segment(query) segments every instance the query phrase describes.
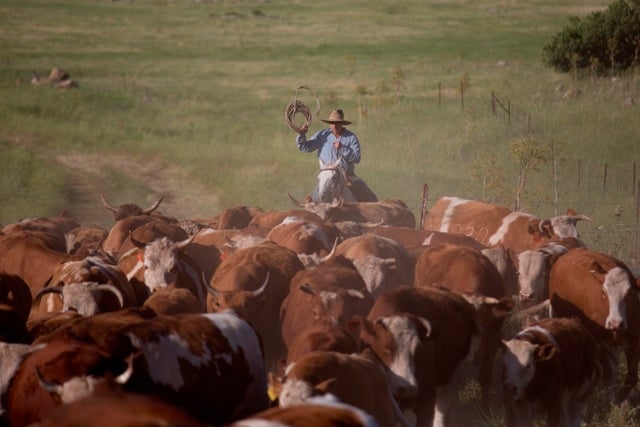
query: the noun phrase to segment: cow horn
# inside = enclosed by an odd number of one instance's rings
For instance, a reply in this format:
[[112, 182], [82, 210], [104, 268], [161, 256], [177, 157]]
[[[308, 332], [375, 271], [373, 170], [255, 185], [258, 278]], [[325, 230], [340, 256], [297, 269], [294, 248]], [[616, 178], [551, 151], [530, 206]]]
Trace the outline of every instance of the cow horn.
[[127, 359], [127, 369], [115, 378], [115, 382], [121, 385], [125, 385], [129, 380], [131, 377], [133, 373], [133, 362], [134, 354], [132, 353]]
[[163, 195], [150, 207], [145, 210], [141, 211], [144, 212], [142, 213], [146, 215], [150, 214], [157, 209], [162, 201], [163, 201], [164, 195]]
[[374, 223], [369, 222], [360, 224], [361, 227], [366, 229], [367, 228], [373, 228], [378, 227], [383, 225], [385, 221], [384, 218], [381, 218], [378, 222]]
[[269, 279], [270, 273], [268, 270], [265, 280], [259, 289], [253, 290], [255, 291], [250, 291], [249, 294], [252, 297], [257, 297], [261, 295], [265, 290], [267, 286]]
[[208, 293], [212, 295], [214, 297], [218, 298], [222, 296], [223, 292], [220, 291], [211, 286], [210, 283], [208, 283], [205, 281], [206, 288]]
[[62, 386], [59, 384], [47, 381], [43, 378], [38, 367], [36, 366], [35, 370], [38, 381], [42, 388], [51, 393], [60, 395], [62, 392]]
[[293, 202], [293, 203], [299, 207], [304, 208], [305, 208], [305, 204], [297, 200], [288, 192], [289, 197]]
[[122, 292], [115, 286], [111, 284], [100, 284], [94, 288], [97, 290], [106, 290], [110, 291], [116, 295], [120, 304], [120, 308], [124, 308], [124, 304]]
[[299, 289], [304, 292], [315, 296], [316, 294], [314, 290], [307, 284], [306, 283], [304, 284], [299, 286]]
[[347, 292], [347, 294], [353, 297], [360, 299], [364, 299], [365, 297], [364, 293], [360, 291], [353, 289], [348, 289]]
[[581, 220], [594, 221], [591, 218], [583, 214], [578, 214], [580, 215], [574, 215], [573, 218], [577, 221]]
[[129, 231], [129, 237], [132, 243], [137, 247], [141, 249], [145, 249], [146, 245], [147, 244], [138, 240], [133, 237], [132, 231]]
[[119, 209], [111, 204], [104, 193], [101, 193], [101, 199], [104, 207], [108, 210], [114, 213], [116, 213], [120, 210]]
[[58, 293], [62, 296], [63, 292], [62, 291], [62, 286], [54, 286], [50, 287], [46, 287], [42, 289], [36, 294], [34, 298], [34, 302], [38, 301], [41, 297], [49, 293]]
[[330, 252], [325, 256], [320, 259], [319, 263], [323, 263], [331, 259], [335, 254], [337, 250], [338, 242], [339, 239], [337, 237], [334, 242], [333, 246]]
[[195, 235], [193, 235], [179, 242], [176, 242], [175, 245], [178, 250], [182, 250], [183, 249], [190, 244], [191, 244], [195, 237]]

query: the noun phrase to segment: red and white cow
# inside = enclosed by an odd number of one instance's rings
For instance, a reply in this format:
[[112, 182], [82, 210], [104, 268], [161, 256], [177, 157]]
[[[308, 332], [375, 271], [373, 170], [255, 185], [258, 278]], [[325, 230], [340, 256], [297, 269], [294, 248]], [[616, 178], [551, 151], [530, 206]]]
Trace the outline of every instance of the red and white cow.
[[246, 417], [267, 409], [269, 402], [267, 391], [267, 380], [259, 338], [251, 326], [232, 312], [228, 311], [223, 313], [203, 314], [187, 314], [160, 316], [126, 326], [112, 334], [110, 348], [117, 349], [119, 355], [125, 359], [133, 354], [133, 374], [125, 386], [126, 390], [158, 396], [184, 409], [202, 422], [220, 425]]
[[398, 422], [402, 425], [408, 427], [408, 423], [397, 404], [387, 381], [384, 368], [375, 355], [368, 350], [361, 353], [347, 354], [329, 351], [314, 351], [304, 356], [288, 368], [279, 396], [279, 406], [286, 408], [291, 407], [305, 402], [315, 396], [332, 395], [347, 404], [357, 407], [373, 416], [380, 426], [393, 427]]
[[[617, 402], [623, 401], [638, 382], [638, 364], [640, 357], [640, 302], [638, 295], [640, 280], [634, 278], [627, 266], [619, 260], [602, 253], [584, 248], [576, 248], [570, 250], [558, 259], [551, 269], [549, 281], [549, 295], [551, 306], [552, 317], [577, 317], [582, 320], [599, 343], [609, 349], [620, 347], [624, 348], [627, 365], [627, 371], [622, 385], [614, 397]], [[609, 383], [614, 381], [611, 368], [606, 379]]]
[[580, 426], [587, 406], [587, 400], [600, 379], [601, 370], [598, 358], [599, 349], [593, 337], [586, 327], [578, 320], [561, 318], [553, 319], [548, 318], [526, 327], [509, 340], [502, 341], [503, 354], [503, 382], [508, 426], [525, 425], [533, 425], [537, 415], [545, 417], [548, 426]]
[[554, 239], [565, 237], [580, 237], [575, 224], [580, 220], [591, 220], [587, 216], [576, 214], [574, 210], [568, 209], [567, 214], [543, 220], [529, 213], [515, 212], [505, 207], [491, 204], [485, 202], [468, 200], [454, 197], [444, 197], [439, 199], [429, 211], [425, 219], [423, 229], [462, 234], [469, 236], [490, 247], [501, 245], [512, 250], [517, 254], [525, 250], [537, 248]]
[[416, 426], [444, 426], [451, 406], [464, 379], [460, 366], [471, 350], [471, 341], [477, 330], [474, 307], [458, 294], [452, 291], [436, 288], [401, 287], [382, 294], [377, 298], [367, 318], [355, 317], [352, 323], [359, 322], [361, 328], [360, 335], [362, 342], [369, 346], [388, 368], [388, 381], [402, 409], [411, 409], [416, 413]]

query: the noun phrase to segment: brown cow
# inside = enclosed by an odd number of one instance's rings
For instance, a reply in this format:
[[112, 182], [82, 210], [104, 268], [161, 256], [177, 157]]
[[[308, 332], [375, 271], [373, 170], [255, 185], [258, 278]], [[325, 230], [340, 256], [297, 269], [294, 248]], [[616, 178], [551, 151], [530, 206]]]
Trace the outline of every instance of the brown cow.
[[375, 223], [379, 225], [383, 225], [402, 226], [411, 228], [415, 228], [416, 223], [414, 215], [405, 203], [399, 199], [387, 199], [376, 202], [345, 202], [341, 199], [335, 202], [329, 203], [301, 203], [292, 198], [293, 201], [300, 207], [314, 213], [324, 220], [334, 223], [349, 221], [360, 223]]
[[366, 349], [363, 353], [347, 354], [329, 351], [315, 351], [304, 356], [288, 369], [279, 397], [279, 405], [285, 408], [300, 404], [315, 396], [330, 394], [347, 404], [357, 407], [373, 416], [381, 427], [392, 427], [398, 422], [405, 427], [409, 425], [400, 410], [394, 398], [386, 377], [384, 368], [375, 355]]
[[104, 207], [112, 213], [116, 222], [125, 218], [142, 215], [147, 216], [154, 212], [158, 208], [164, 197], [163, 195], [148, 208], [144, 209], [137, 205], [132, 203], [128, 203], [117, 206], [111, 204], [104, 193], [101, 193], [101, 200]]
[[339, 244], [335, 253], [351, 260], [366, 283], [367, 289], [374, 299], [381, 293], [403, 285], [409, 285], [413, 282], [414, 268], [415, 263], [405, 248], [394, 240], [373, 234], [367, 234], [360, 236], [352, 237]]
[[482, 403], [485, 409], [489, 409], [489, 394], [495, 357], [499, 347], [504, 320], [516, 304], [507, 294], [502, 279], [495, 266], [479, 250], [448, 244], [443, 244], [426, 249], [417, 261], [414, 287], [431, 287], [436, 286], [450, 289], [462, 295], [476, 307], [476, 322], [481, 328], [473, 358], [475, 372], [482, 390]]
[[45, 416], [37, 425], [43, 427], [75, 426], [92, 427], [100, 427], [107, 424], [111, 427], [158, 426], [203, 427], [204, 425], [195, 419], [186, 411], [152, 396], [115, 390], [108, 390], [99, 392], [55, 409]]
[[464, 234], [469, 236], [490, 247], [501, 245], [513, 250], [516, 254], [529, 249], [534, 249], [543, 245], [551, 240], [564, 237], [579, 237], [576, 224], [578, 220], [591, 220], [586, 215], [578, 215], [571, 209], [567, 211], [567, 215], [558, 216], [550, 219], [541, 220], [531, 214], [520, 212], [515, 212], [505, 207], [495, 205], [484, 202], [467, 200], [454, 197], [444, 197], [439, 199], [429, 211], [424, 222], [423, 229]]
[[536, 415], [546, 416], [548, 426], [580, 426], [587, 404], [587, 400], [600, 378], [601, 370], [599, 365], [597, 344], [588, 330], [577, 319], [546, 319], [525, 328], [516, 334], [514, 338], [502, 342], [503, 354], [504, 389], [508, 425], [532, 425]]
[[301, 220], [295, 217], [287, 217], [279, 224], [272, 228], [266, 236], [266, 238], [294, 251], [299, 257], [303, 263], [308, 268], [317, 265], [320, 259], [328, 254], [332, 249], [340, 236], [338, 230], [331, 224], [322, 222], [308, 221]]
[[214, 312], [232, 309], [253, 326], [262, 340], [264, 347], [265, 365], [269, 371], [274, 371], [286, 354], [286, 348], [280, 333], [280, 308], [289, 291], [291, 281], [297, 272], [305, 269], [294, 252], [273, 242], [266, 242], [256, 246], [239, 250], [226, 257], [214, 274], [210, 283], [212, 290], [207, 298], [207, 311]]
[[[640, 287], [639, 280], [634, 278], [627, 266], [620, 261], [605, 254], [583, 248], [576, 248], [570, 250], [556, 261], [551, 270], [549, 281], [549, 294], [551, 305], [552, 317], [578, 317], [605, 349], [610, 350], [615, 347], [624, 347], [627, 365], [627, 372], [622, 384], [615, 397], [616, 402], [622, 402], [638, 382], [639, 343], [640, 337], [640, 303], [637, 292]], [[607, 382], [613, 382], [612, 372], [607, 372]]]
[[355, 314], [366, 315], [373, 304], [373, 299], [368, 292], [364, 281], [351, 261], [341, 256], [336, 256], [312, 270], [302, 270], [295, 275], [291, 282], [291, 290], [282, 304], [281, 316], [282, 320], [282, 338], [289, 349], [298, 334], [318, 324], [326, 322], [344, 327]]
[[475, 311], [473, 306], [457, 293], [447, 290], [432, 288], [401, 287], [382, 294], [376, 300], [367, 318], [355, 317], [361, 327], [360, 337], [363, 343], [370, 347], [389, 369], [388, 376], [391, 387], [402, 408], [415, 411], [417, 426], [446, 425], [446, 417], [464, 378], [459, 367], [470, 351], [472, 338], [476, 332]]
[[29, 316], [31, 310], [32, 298], [31, 292], [27, 284], [23, 279], [16, 275], [0, 271], [0, 304], [5, 304], [14, 308], [24, 322], [26, 322]]
[[295, 338], [289, 347], [286, 361], [287, 367], [298, 361], [303, 356], [314, 351], [334, 351], [349, 354], [357, 352], [358, 348], [357, 344], [354, 338], [345, 328], [327, 322], [316, 325], [299, 333]]

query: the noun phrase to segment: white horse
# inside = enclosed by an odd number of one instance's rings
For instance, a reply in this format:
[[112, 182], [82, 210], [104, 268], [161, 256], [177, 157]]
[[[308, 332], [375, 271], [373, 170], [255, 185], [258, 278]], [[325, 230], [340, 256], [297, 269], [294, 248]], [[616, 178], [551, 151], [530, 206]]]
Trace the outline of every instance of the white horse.
[[335, 162], [330, 164], [323, 164], [320, 160], [320, 171], [317, 177], [318, 181], [316, 186], [312, 194], [312, 199], [314, 203], [330, 203], [342, 199], [346, 202], [358, 202], [349, 188], [348, 183], [348, 177], [346, 171], [346, 165], [343, 159], [341, 158]]

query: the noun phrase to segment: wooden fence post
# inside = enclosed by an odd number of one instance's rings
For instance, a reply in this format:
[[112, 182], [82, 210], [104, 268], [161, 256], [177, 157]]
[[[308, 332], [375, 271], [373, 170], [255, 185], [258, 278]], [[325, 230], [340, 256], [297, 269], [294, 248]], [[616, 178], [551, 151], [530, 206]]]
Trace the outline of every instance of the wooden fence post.
[[438, 103], [439, 107], [441, 105], [442, 95], [442, 86], [440, 81], [438, 84]]
[[493, 90], [491, 93], [491, 104], [492, 112], [495, 116], [496, 114], [496, 105], [495, 94]]
[[607, 181], [608, 163], [605, 162], [604, 167], [603, 182], [603, 184], [602, 191], [604, 195], [605, 193]]
[[421, 203], [420, 214], [420, 218], [419, 229], [423, 229], [425, 216], [426, 215], [427, 207], [428, 189], [428, 185], [426, 182], [423, 186]]
[[638, 246], [639, 242], [640, 224], [640, 180], [636, 184], [637, 193], [636, 194], [636, 207], [635, 230], [634, 249], [633, 256], [634, 260], [634, 264], [638, 264]]

